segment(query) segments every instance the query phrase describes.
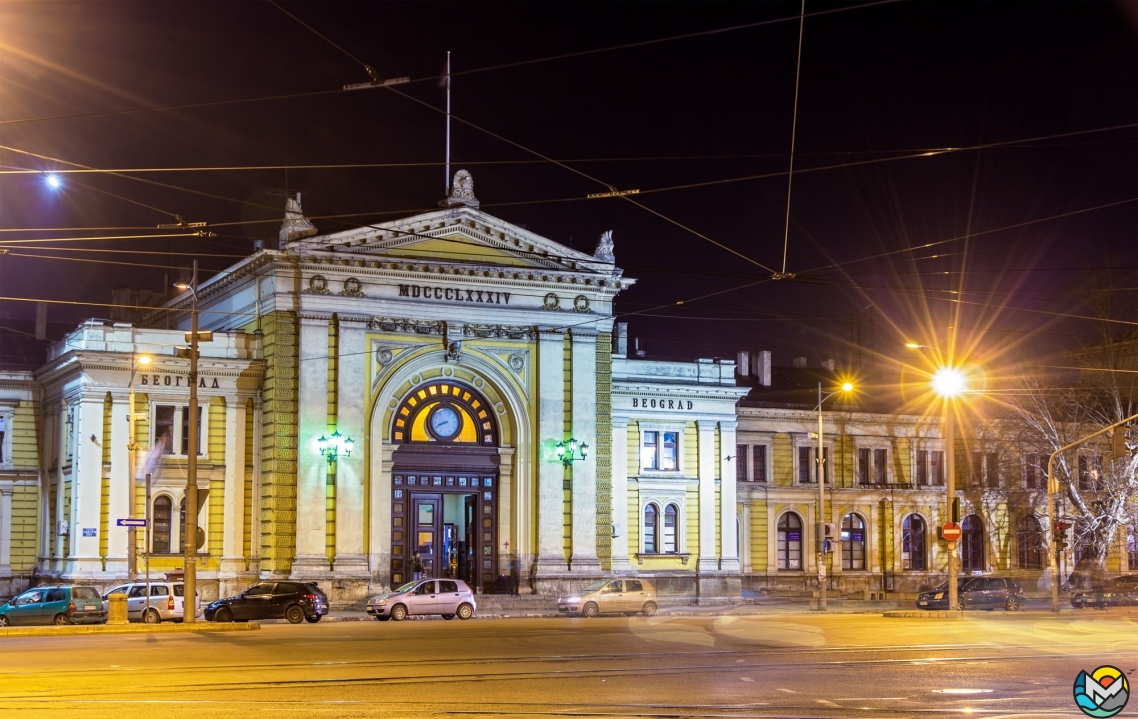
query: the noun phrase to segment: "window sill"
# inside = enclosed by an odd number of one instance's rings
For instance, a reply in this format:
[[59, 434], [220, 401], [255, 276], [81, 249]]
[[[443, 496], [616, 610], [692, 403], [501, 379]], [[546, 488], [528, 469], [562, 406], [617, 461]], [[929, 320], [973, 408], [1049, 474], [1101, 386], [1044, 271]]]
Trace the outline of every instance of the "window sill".
[[692, 555], [689, 553], [636, 553], [636, 557], [639, 565], [643, 565], [645, 559], [668, 559], [666, 558], [680, 559], [685, 566]]

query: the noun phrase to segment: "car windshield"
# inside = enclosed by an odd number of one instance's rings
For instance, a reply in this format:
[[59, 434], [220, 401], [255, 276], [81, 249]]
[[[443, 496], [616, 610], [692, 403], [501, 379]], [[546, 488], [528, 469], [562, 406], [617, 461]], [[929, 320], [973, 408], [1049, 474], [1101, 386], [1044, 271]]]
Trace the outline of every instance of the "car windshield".
[[582, 593], [588, 593], [597, 591], [604, 587], [608, 582], [610, 580], [600, 580], [588, 585], [582, 589]]
[[415, 587], [420, 583], [418, 581], [414, 581], [405, 584], [401, 586], [397, 589], [392, 592], [394, 594], [404, 593], [409, 591]]

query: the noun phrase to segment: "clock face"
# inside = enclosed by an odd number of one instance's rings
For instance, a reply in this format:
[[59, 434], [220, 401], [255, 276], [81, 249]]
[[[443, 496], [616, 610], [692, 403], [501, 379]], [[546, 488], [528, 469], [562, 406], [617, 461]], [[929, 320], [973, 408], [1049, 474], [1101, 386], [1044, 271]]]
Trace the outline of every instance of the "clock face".
[[438, 437], [446, 439], [452, 437], [458, 433], [461, 421], [459, 415], [453, 408], [447, 406], [443, 406], [436, 409], [429, 418], [431, 428]]

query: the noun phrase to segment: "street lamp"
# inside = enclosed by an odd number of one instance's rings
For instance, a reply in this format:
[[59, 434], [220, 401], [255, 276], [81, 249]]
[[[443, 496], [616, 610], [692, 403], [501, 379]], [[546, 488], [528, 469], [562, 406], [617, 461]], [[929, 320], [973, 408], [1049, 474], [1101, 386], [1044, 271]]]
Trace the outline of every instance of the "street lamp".
[[185, 499], [187, 510], [183, 532], [184, 558], [184, 595], [190, 609], [184, 613], [183, 623], [195, 623], [196, 591], [197, 518], [198, 511], [197, 486], [197, 459], [199, 438], [197, 396], [198, 374], [197, 370], [199, 341], [212, 341], [212, 331], [198, 332], [198, 265], [195, 259], [191, 283], [181, 282], [174, 284], [176, 288], [191, 291], [191, 331], [184, 334], [190, 348], [176, 348], [177, 357], [188, 358], [190, 362], [189, 383], [187, 481]]
[[[951, 401], [966, 390], [966, 383], [963, 375], [959, 369], [951, 367], [942, 367], [934, 373], [932, 380], [932, 388], [943, 399], [943, 416], [945, 447], [946, 497], [949, 515], [949, 521], [955, 523], [958, 518], [952, 515], [956, 493], [955, 482], [954, 419]], [[947, 580], [950, 611], [959, 610], [956, 552], [956, 541], [948, 541], [948, 575]]]
[[[128, 492], [128, 516], [133, 518], [136, 512], [137, 490], [135, 472], [137, 446], [134, 425], [135, 403], [134, 381], [135, 375], [138, 369], [147, 365], [151, 362], [151, 357], [147, 355], [140, 355], [136, 357], [132, 351], [131, 372], [129, 382], [128, 417]], [[128, 576], [131, 581], [136, 580], [137, 570], [137, 528], [131, 525], [128, 529]]]
[[[587, 456], [589, 449], [589, 445], [585, 443], [579, 443], [575, 438], [571, 438], [566, 442], [558, 442], [556, 446], [556, 452], [558, 459], [562, 462], [565, 467], [570, 467], [574, 461], [583, 461]], [[580, 457], [575, 456], [579, 451]]]
[[335, 430], [330, 437], [321, 436], [317, 441], [321, 454], [326, 457], [329, 466], [333, 465], [337, 460], [341, 453], [346, 457], [350, 456], [351, 452], [354, 447], [354, 440], [350, 437], [344, 438], [342, 434]]
[[823, 397], [822, 390], [822, 383], [818, 382], [818, 431], [817, 435], [818, 443], [816, 461], [817, 465], [818, 493], [818, 504], [816, 528], [816, 562], [818, 579], [819, 597], [818, 610], [823, 612], [827, 610], [825, 557], [826, 525], [824, 518], [824, 484], [825, 476], [824, 465], [825, 461], [823, 439], [823, 416], [822, 407], [825, 400], [840, 392], [847, 393], [853, 391], [854, 387], [852, 383], [848, 382], [843, 383], [841, 387]]

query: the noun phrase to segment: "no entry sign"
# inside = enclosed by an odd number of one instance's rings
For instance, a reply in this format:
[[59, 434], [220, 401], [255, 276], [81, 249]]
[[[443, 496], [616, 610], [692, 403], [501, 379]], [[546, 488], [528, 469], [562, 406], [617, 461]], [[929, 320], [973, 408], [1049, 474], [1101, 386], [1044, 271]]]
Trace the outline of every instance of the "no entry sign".
[[945, 541], [952, 542], [956, 542], [961, 538], [962, 532], [960, 525], [955, 523], [950, 522], [942, 525], [942, 535]]

